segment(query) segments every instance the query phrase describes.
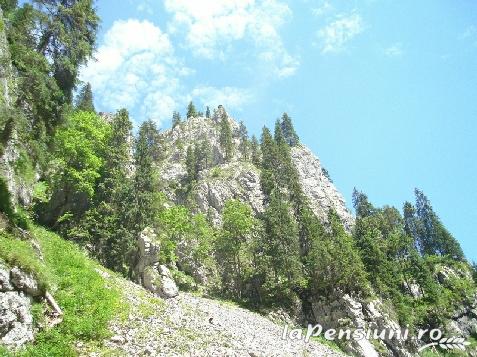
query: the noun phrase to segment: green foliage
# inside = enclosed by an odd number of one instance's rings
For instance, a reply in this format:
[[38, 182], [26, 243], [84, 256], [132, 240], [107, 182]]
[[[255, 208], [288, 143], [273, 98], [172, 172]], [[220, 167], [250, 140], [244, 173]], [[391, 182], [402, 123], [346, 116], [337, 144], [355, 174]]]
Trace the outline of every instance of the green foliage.
[[214, 230], [209, 224], [206, 218], [203, 214], [192, 214], [185, 206], [174, 206], [169, 208], [163, 209], [158, 213], [155, 219], [155, 226], [158, 233], [161, 245], [160, 260], [161, 264], [174, 264], [178, 263], [178, 250], [180, 247], [184, 253], [184, 246], [187, 250], [187, 256], [182, 259], [179, 267], [182, 271], [190, 276], [197, 272], [192, 270], [201, 267], [208, 269], [213, 269], [214, 263], [212, 251], [215, 234]]
[[417, 221], [416, 238], [422, 254], [432, 255], [436, 254], [441, 255], [447, 255], [456, 260], [464, 260], [464, 254], [459, 244], [446, 228], [444, 226], [437, 215], [434, 211], [427, 197], [426, 197], [421, 190], [415, 189], [416, 201], [416, 207]]
[[37, 280], [42, 290], [44, 291], [50, 287], [52, 283], [52, 275], [47, 266], [40, 260], [30, 242], [21, 240], [21, 239], [5, 232], [0, 232], [0, 260], [2, 260], [11, 266], [18, 266], [24, 271], [33, 274]]
[[35, 181], [35, 170], [32, 162], [30, 157], [25, 151], [21, 151], [19, 157], [16, 161], [14, 165], [15, 174], [23, 179], [26, 183], [31, 184]]
[[92, 112], [96, 112], [95, 109], [93, 99], [93, 95], [91, 85], [90, 83], [86, 83], [81, 89], [76, 100], [76, 107], [75, 105], [76, 110], [81, 111]]
[[234, 148], [232, 135], [232, 131], [229, 120], [225, 115], [221, 120], [220, 123], [220, 137], [219, 139], [221, 147], [225, 154], [225, 159], [226, 161], [230, 161], [233, 155]]
[[172, 128], [174, 128], [180, 124], [181, 122], [181, 117], [179, 112], [175, 111], [174, 110], [172, 117]]
[[137, 207], [131, 205], [135, 199], [129, 170], [131, 162], [129, 141], [131, 136], [132, 125], [126, 110], [120, 110], [114, 117], [111, 124], [111, 133], [106, 144], [109, 149], [104, 154], [104, 164], [101, 171], [101, 178], [97, 186], [91, 208], [85, 214], [78, 225], [72, 228], [69, 233], [70, 237], [84, 244], [88, 244], [94, 256], [107, 267], [125, 275], [129, 272], [129, 268], [135, 246], [134, 241], [138, 232], [132, 214]]
[[197, 111], [195, 107], [195, 106], [192, 101], [188, 104], [187, 111], [187, 116], [186, 114], [187, 119], [194, 117], [197, 117]]
[[253, 274], [251, 243], [254, 230], [257, 224], [252, 214], [252, 210], [248, 205], [236, 200], [228, 200], [225, 204], [222, 218], [223, 220], [222, 228], [216, 241], [216, 248], [217, 260], [221, 262], [220, 267], [223, 294], [232, 298], [241, 299], [245, 291], [245, 283]]
[[299, 138], [293, 126], [291, 118], [290, 118], [286, 112], [282, 116], [280, 126], [281, 124], [281, 129], [284, 139], [290, 147], [291, 146], [297, 146], [299, 143]]
[[300, 258], [300, 249], [297, 225], [290, 213], [290, 207], [279, 193], [275, 191], [270, 198], [270, 201], [264, 215], [264, 234], [262, 243], [264, 259], [267, 263], [268, 267], [267, 277], [265, 287], [269, 299], [275, 300], [280, 303], [288, 303], [292, 301], [294, 296], [294, 292], [303, 288], [305, 284]]
[[[58, 288], [54, 294], [58, 304], [62, 307], [64, 314], [63, 322], [55, 328], [43, 330], [37, 334], [34, 345], [28, 346], [25, 351], [21, 352], [20, 356], [76, 356], [74, 344], [79, 341], [99, 341], [109, 336], [108, 322], [114, 318], [119, 310], [120, 296], [119, 292], [114, 288], [107, 286], [100, 274], [95, 270], [100, 268], [91, 261], [73, 244], [65, 241], [55, 235], [40, 228], [34, 228], [33, 233], [40, 243], [45, 259], [45, 265], [52, 275], [53, 284]], [[123, 305], [121, 309], [128, 308]]]
[[331, 296], [335, 291], [338, 286], [341, 292], [353, 294], [368, 295], [370, 292], [364, 265], [361, 260], [353, 240], [344, 230], [338, 216], [334, 212], [330, 212], [329, 218], [331, 230], [328, 232], [321, 230], [319, 235], [312, 238], [310, 251], [306, 258], [306, 266], [309, 273], [309, 282], [312, 295], [318, 295]]
[[155, 212], [155, 190], [157, 179], [156, 169], [154, 163], [160, 159], [162, 147], [158, 130], [154, 122], [150, 121], [146, 121], [140, 127], [137, 139], [136, 140], [134, 154], [135, 169], [134, 182], [134, 194], [135, 198], [133, 202], [135, 231], [139, 232], [153, 223]]
[[210, 118], [211, 116], [211, 114], [209, 106], [206, 107], [206, 112], [205, 114], [206, 118]]
[[243, 160], [248, 160], [250, 155], [250, 142], [248, 136], [248, 132], [246, 127], [244, 123], [241, 121], [239, 125], [239, 137], [240, 141], [238, 149], [242, 156]]
[[260, 151], [260, 146], [258, 141], [255, 135], [253, 135], [250, 144], [250, 154], [253, 165], [254, 163], [256, 166], [260, 166], [261, 164]]
[[84, 192], [89, 198], [93, 197], [96, 182], [100, 176], [100, 171], [104, 162], [103, 157], [106, 143], [111, 131], [110, 127], [96, 114], [89, 112], [77, 112], [70, 116], [68, 122], [63, 128], [59, 129], [55, 137], [55, 162], [54, 164], [57, 168], [52, 187], [62, 188], [66, 195], [76, 192]]
[[6, 180], [2, 177], [0, 177], [0, 212], [4, 213], [7, 217], [12, 217], [14, 212], [12, 205], [10, 192], [9, 191]]

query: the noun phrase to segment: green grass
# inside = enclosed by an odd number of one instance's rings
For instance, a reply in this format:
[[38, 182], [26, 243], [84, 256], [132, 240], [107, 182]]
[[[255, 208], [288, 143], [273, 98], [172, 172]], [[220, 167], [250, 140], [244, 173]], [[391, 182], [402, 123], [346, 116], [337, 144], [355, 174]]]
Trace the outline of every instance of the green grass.
[[49, 288], [52, 280], [51, 274], [48, 268], [37, 256], [31, 244], [27, 241], [23, 241], [14, 237], [10, 234], [5, 232], [0, 232], [0, 259], [7, 263], [10, 266], [19, 266], [23, 271], [31, 273], [35, 276], [40, 286], [43, 291]]
[[[107, 285], [103, 278], [96, 270], [100, 266], [91, 260], [72, 243], [64, 240], [58, 236], [41, 228], [32, 227], [31, 232], [40, 244], [44, 258], [44, 264], [37, 259], [29, 243], [17, 240], [3, 233], [0, 236], [0, 256], [10, 264], [17, 264], [41, 277], [43, 283], [48, 286], [64, 313], [63, 322], [54, 328], [44, 330], [38, 333], [33, 344], [29, 345], [26, 349], [16, 355], [23, 357], [31, 356], [38, 357], [65, 357], [77, 355], [74, 346], [76, 342], [82, 341], [87, 343], [93, 341], [101, 341], [109, 336], [108, 325], [109, 321], [129, 307], [121, 304], [120, 293], [116, 288]], [[0, 350], [0, 356], [5, 352]]]

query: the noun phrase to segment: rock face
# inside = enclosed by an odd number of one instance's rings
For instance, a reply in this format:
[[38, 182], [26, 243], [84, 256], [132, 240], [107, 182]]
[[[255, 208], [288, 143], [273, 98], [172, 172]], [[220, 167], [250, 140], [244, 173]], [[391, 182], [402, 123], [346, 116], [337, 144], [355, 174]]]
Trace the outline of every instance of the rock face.
[[[200, 172], [197, 184], [194, 188], [194, 198], [197, 211], [208, 215], [216, 226], [221, 224], [221, 214], [226, 201], [230, 199], [237, 199], [249, 204], [256, 214], [262, 213], [264, 209], [263, 203], [264, 197], [261, 187], [260, 176], [260, 170], [249, 160], [244, 159], [238, 149], [241, 143], [239, 132], [239, 126], [233, 118], [229, 117], [224, 108], [220, 106], [211, 118], [200, 117], [191, 118], [162, 134], [167, 148], [166, 158], [161, 164], [160, 171], [162, 179], [166, 181], [166, 196], [175, 203], [183, 203], [177, 191], [186, 176], [186, 166], [185, 162], [187, 146], [207, 140], [212, 152], [211, 167]], [[347, 230], [350, 230], [354, 223], [354, 218], [348, 209], [342, 196], [323, 172], [319, 159], [307, 148], [301, 145], [292, 149], [292, 159], [299, 173], [301, 184], [314, 212], [322, 221], [326, 222], [329, 209], [333, 208], [341, 218]], [[220, 129], [218, 124], [224, 116], [229, 120], [233, 135], [234, 155], [230, 162], [226, 163], [224, 150], [220, 147]]]
[[11, 349], [15, 349], [20, 347], [34, 339], [33, 321], [31, 310], [32, 300], [33, 296], [38, 296], [40, 292], [37, 281], [30, 275], [21, 271], [19, 268], [15, 267], [10, 270], [7, 266], [0, 262], [0, 344]]
[[16, 174], [15, 169], [15, 164], [20, 158], [20, 145], [16, 130], [10, 122], [6, 114], [15, 100], [15, 91], [16, 87], [10, 57], [5, 31], [5, 23], [3, 17], [2, 11], [0, 8], [0, 133], [2, 134], [0, 140], [0, 176], [5, 179], [14, 204], [19, 203], [25, 205], [30, 205], [32, 197], [32, 185], [27, 182]]
[[323, 222], [327, 222], [327, 216], [330, 209], [334, 209], [342, 221], [346, 229], [350, 231], [354, 223], [354, 217], [346, 206], [345, 200], [341, 194], [336, 188], [324, 172], [319, 159], [306, 147], [301, 145], [292, 148], [292, 160], [300, 176], [300, 180], [301, 186], [305, 194], [308, 198], [313, 211]]
[[159, 265], [159, 258], [160, 246], [157, 236], [151, 228], [145, 228], [138, 238], [138, 261], [135, 270], [136, 275], [140, 283], [148, 290], [155, 294], [164, 298], [169, 298], [177, 296], [179, 290], [172, 277], [172, 275], [167, 267], [163, 265]]
[[[380, 300], [376, 299], [368, 302], [360, 301], [360, 299], [345, 294], [330, 300], [320, 299], [313, 300], [311, 304], [313, 317], [309, 317], [316, 323], [320, 323], [325, 329], [359, 329], [372, 330], [377, 329], [378, 331], [389, 330], [399, 330], [400, 326], [389, 314]], [[366, 339], [356, 341], [352, 339], [349, 341], [343, 341], [342, 346], [347, 352], [356, 355], [366, 357], [378, 357], [383, 353], [378, 351], [384, 350], [388, 352], [383, 355], [400, 356], [412, 356], [408, 351], [410, 346], [406, 346], [403, 339], [386, 340], [385, 342], [375, 340], [375, 345]]]

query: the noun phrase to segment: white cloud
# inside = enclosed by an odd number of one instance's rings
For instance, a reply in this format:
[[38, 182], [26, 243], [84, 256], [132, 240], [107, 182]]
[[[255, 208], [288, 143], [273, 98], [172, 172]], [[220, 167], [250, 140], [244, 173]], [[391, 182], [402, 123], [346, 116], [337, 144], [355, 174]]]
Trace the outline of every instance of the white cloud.
[[460, 40], [469, 41], [472, 45], [477, 46], [477, 27], [473, 25], [469, 25], [465, 30], [459, 37]]
[[332, 4], [328, 1], [326, 0], [322, 2], [322, 3], [319, 7], [311, 9], [312, 13], [312, 14], [319, 17], [328, 13], [334, 10], [334, 8]]
[[102, 105], [102, 110], [113, 111], [125, 107], [143, 117], [156, 120], [159, 124], [163, 120], [170, 117], [171, 113], [177, 106], [176, 100], [181, 89], [180, 78], [191, 72], [175, 57], [173, 47], [167, 35], [162, 32], [158, 27], [149, 22], [131, 19], [126, 21], [116, 21], [106, 34], [103, 42], [95, 55], [95, 60], [90, 61], [86, 67], [82, 69], [80, 76], [81, 80], [91, 82], [96, 98]]
[[400, 57], [403, 55], [403, 51], [402, 44], [400, 43], [397, 43], [393, 44], [384, 50], [384, 54], [389, 57]]
[[320, 41], [321, 52], [324, 54], [329, 53], [337, 53], [343, 51], [348, 43], [356, 36], [363, 32], [364, 28], [363, 20], [359, 14], [354, 13], [348, 16], [342, 15], [338, 16], [337, 19], [327, 25], [318, 31], [317, 35]]
[[251, 41], [258, 54], [258, 58], [265, 60], [272, 72], [281, 77], [292, 75], [296, 70], [299, 64], [299, 60], [288, 52], [279, 33], [279, 29], [292, 15], [290, 8], [284, 3], [277, 0], [204, 0], [200, 1], [192, 0], [165, 0], [165, 9], [173, 15], [173, 19], [169, 24], [169, 30], [172, 34], [185, 32], [185, 45], [193, 51], [194, 55], [210, 59], [222, 59], [226, 58], [234, 41]]
[[191, 94], [193, 99], [200, 102], [205, 106], [207, 105], [212, 108], [222, 105], [227, 109], [240, 109], [245, 104], [250, 102], [252, 98], [251, 93], [247, 90], [241, 88], [231, 87], [226, 87], [218, 88], [210, 86], [199, 86], [194, 89]]

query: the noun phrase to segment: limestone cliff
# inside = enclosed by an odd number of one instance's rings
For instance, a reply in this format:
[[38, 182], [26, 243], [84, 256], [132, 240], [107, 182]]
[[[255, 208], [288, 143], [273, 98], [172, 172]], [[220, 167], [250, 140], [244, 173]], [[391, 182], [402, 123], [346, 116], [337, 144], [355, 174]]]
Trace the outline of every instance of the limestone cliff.
[[[215, 112], [212, 118], [199, 117], [191, 118], [162, 134], [165, 142], [166, 154], [160, 168], [161, 177], [165, 182], [167, 197], [175, 203], [184, 203], [179, 189], [186, 176], [186, 152], [188, 146], [207, 140], [212, 152], [212, 161], [207, 169], [202, 170], [199, 174], [199, 179], [193, 190], [193, 204], [196, 210], [208, 215], [217, 225], [221, 221], [220, 216], [225, 203], [229, 199], [238, 199], [250, 205], [256, 214], [264, 211], [263, 203], [264, 197], [261, 186], [260, 177], [260, 169], [253, 164], [250, 159], [244, 159], [238, 149], [241, 143], [239, 132], [239, 124], [227, 114], [224, 108], [220, 106]], [[354, 218], [346, 205], [344, 198], [323, 172], [319, 159], [305, 146], [299, 145], [292, 148], [292, 160], [299, 174], [301, 187], [307, 197], [314, 212], [325, 223], [329, 209], [335, 209], [348, 231], [353, 226]], [[223, 115], [228, 119], [233, 132], [234, 156], [229, 162], [225, 162], [225, 154], [220, 144], [219, 122]]]

